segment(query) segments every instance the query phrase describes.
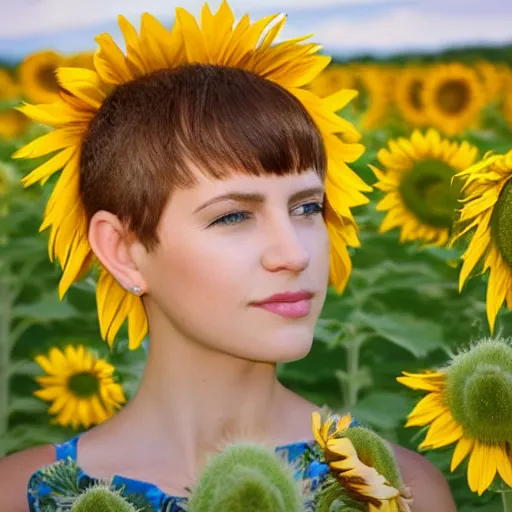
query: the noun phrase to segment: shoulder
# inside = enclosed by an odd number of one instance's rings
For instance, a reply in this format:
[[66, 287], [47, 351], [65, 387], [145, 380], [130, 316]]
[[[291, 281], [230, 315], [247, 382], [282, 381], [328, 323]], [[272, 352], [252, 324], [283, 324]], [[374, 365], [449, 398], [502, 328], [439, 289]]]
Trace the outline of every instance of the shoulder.
[[34, 472], [36, 472], [41, 467], [55, 462], [55, 449], [53, 445], [43, 445], [19, 452], [0, 459], [0, 510], [9, 510], [9, 512], [28, 512], [27, 488], [29, 480]]
[[404, 479], [405, 485], [410, 488], [414, 497], [412, 512], [429, 512], [436, 509], [440, 512], [456, 512], [456, 507], [450, 489], [446, 480], [440, 471], [429, 461], [420, 454], [395, 444], [390, 444], [393, 450]]

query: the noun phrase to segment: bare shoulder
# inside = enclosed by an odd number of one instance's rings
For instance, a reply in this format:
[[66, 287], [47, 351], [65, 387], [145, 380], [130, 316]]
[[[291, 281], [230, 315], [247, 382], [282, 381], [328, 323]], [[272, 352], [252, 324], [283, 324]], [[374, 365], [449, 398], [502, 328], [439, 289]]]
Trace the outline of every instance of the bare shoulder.
[[7, 510], [10, 512], [28, 512], [27, 489], [28, 481], [33, 473], [43, 466], [53, 463], [55, 460], [55, 448], [51, 445], [43, 445], [19, 452], [0, 459], [0, 510]]
[[412, 512], [428, 512], [435, 510], [438, 512], [456, 512], [456, 507], [450, 489], [446, 480], [440, 471], [429, 461], [420, 454], [395, 444], [391, 444], [406, 485], [410, 488], [414, 497], [414, 501], [412, 507]]

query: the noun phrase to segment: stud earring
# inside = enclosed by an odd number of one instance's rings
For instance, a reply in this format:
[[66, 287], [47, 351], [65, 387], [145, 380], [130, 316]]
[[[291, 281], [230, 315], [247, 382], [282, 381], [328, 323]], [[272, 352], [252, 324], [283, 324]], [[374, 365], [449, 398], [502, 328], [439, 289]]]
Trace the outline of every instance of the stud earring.
[[138, 285], [133, 285], [130, 289], [131, 292], [136, 295], [140, 295], [141, 293], [141, 287]]

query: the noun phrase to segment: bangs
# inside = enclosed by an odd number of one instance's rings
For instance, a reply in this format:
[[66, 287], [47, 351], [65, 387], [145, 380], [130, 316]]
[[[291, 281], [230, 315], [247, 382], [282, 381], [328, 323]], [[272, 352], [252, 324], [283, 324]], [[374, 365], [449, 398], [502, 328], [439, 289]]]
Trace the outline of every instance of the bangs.
[[175, 79], [180, 85], [181, 79], [198, 93], [186, 95], [187, 100], [176, 106], [179, 113], [179, 123], [174, 132], [175, 138], [173, 146], [178, 149], [175, 170], [179, 172], [182, 184], [188, 185], [188, 175], [187, 160], [195, 163], [201, 172], [216, 178], [223, 178], [235, 171], [257, 176], [267, 174], [279, 175], [299, 173], [309, 170], [316, 172], [324, 179], [326, 167], [326, 158], [322, 138], [315, 124], [298, 99], [278, 85], [241, 69], [200, 66], [193, 69], [185, 69]]

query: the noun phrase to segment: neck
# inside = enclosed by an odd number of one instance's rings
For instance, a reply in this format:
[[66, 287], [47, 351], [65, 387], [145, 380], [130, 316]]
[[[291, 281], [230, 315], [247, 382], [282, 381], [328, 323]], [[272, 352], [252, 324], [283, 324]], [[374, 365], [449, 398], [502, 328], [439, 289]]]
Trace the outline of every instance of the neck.
[[112, 421], [114, 431], [116, 422], [130, 437], [145, 445], [139, 448], [153, 457], [162, 457], [162, 465], [171, 460], [178, 460], [186, 473], [195, 474], [204, 463], [208, 454], [219, 450], [227, 443], [239, 440], [250, 440], [272, 445], [284, 444], [283, 417], [289, 416], [290, 398], [292, 394], [277, 381], [275, 364], [249, 361], [214, 351], [202, 345], [178, 338], [171, 340], [152, 337], [147, 363], [139, 389], [135, 397]]

